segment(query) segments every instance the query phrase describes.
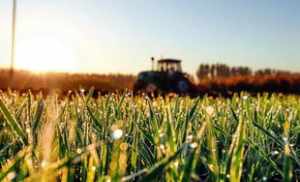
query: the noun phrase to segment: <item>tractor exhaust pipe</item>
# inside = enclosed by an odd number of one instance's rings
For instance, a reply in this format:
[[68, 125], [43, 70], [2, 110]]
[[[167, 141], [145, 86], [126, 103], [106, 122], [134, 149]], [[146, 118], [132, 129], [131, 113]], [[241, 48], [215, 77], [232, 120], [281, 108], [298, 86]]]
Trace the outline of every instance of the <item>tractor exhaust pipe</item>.
[[153, 57], [151, 57], [152, 71], [156, 70], [155, 69], [155, 58]]

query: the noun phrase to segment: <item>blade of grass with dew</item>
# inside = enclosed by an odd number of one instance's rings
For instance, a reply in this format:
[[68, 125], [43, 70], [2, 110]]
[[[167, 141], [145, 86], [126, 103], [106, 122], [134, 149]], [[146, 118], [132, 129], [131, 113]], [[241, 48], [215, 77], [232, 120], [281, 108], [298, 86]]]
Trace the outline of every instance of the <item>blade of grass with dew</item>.
[[248, 143], [249, 143], [251, 148], [254, 150], [259, 154], [260, 154], [260, 157], [269, 163], [273, 169], [277, 171], [282, 177], [283, 175], [283, 171], [277, 166], [276, 162], [271, 159], [259, 145], [252, 141], [253, 140], [248, 139], [247, 142]]
[[88, 94], [86, 98], [85, 103], [87, 105], [93, 96], [94, 94], [95, 88], [93, 87], [92, 86], [89, 90]]
[[193, 166], [194, 162], [196, 153], [196, 150], [193, 150], [190, 155], [189, 155], [185, 161], [186, 161], [184, 165], [183, 174], [182, 180], [180, 181], [184, 182], [191, 181], [191, 176], [194, 169], [194, 164]]
[[210, 170], [212, 174], [213, 180], [218, 182], [220, 173], [219, 164], [219, 160], [217, 150], [216, 138], [214, 133], [213, 132], [214, 129], [212, 127], [211, 120], [207, 120], [208, 126], [207, 142], [209, 151], [208, 162], [208, 167]]
[[284, 144], [284, 159], [283, 170], [284, 174], [283, 179], [284, 182], [290, 182], [292, 179], [293, 173], [291, 157], [291, 153], [289, 143], [289, 136], [290, 124], [288, 120], [285, 120], [283, 127]]
[[38, 131], [37, 131], [41, 123], [41, 121], [43, 113], [45, 106], [44, 102], [42, 99], [38, 101], [38, 103], [35, 113], [33, 117], [31, 132], [32, 132], [32, 140], [33, 150], [34, 150], [37, 144], [38, 136]]
[[244, 157], [244, 153], [245, 147], [244, 149], [245, 139], [244, 141], [245, 135], [245, 131], [246, 127], [245, 122], [243, 118], [241, 118], [237, 129], [235, 134], [234, 135], [235, 139], [236, 138], [232, 155], [231, 163], [230, 168], [230, 181], [235, 182], [239, 182], [241, 179], [243, 168]]
[[9, 160], [6, 164], [2, 165], [0, 172], [0, 181], [1, 181], [5, 178], [6, 178], [8, 174], [14, 170], [16, 168], [17, 168], [19, 162], [21, 162], [24, 158], [28, 151], [28, 148], [25, 148], [19, 152], [18, 153], [13, 159]]
[[[256, 122], [253, 121], [253, 125], [269, 137], [273, 140], [283, 149], [285, 148], [285, 144], [283, 140], [281, 138], [281, 140], [277, 137], [275, 136], [267, 130], [265, 129]], [[289, 147], [289, 152], [292, 157], [299, 166], [300, 166], [300, 161], [297, 155], [294, 150]]]
[[85, 181], [90, 182], [91, 182], [95, 181], [96, 175], [95, 177], [96, 173], [96, 168], [94, 159], [93, 155], [90, 155], [88, 158], [88, 165], [87, 180]]
[[138, 176], [142, 176], [141, 180], [139, 181], [152, 181], [157, 179], [157, 177], [162, 177], [161, 175], [170, 163], [174, 161], [181, 153], [183, 148], [181, 148], [172, 155], [163, 159], [152, 167], [147, 169], [143, 169], [136, 173], [126, 177], [122, 178], [122, 181], [129, 181], [138, 177]]
[[186, 118], [183, 130], [184, 131], [182, 139], [182, 143], [184, 143], [185, 139], [186, 141], [187, 131], [188, 123], [192, 120], [196, 112], [196, 110], [200, 101], [200, 98], [198, 98], [194, 103], [192, 107], [186, 115]]
[[17, 137], [19, 137], [22, 143], [26, 145], [27, 144], [28, 144], [26, 133], [20, 125], [16, 120], [11, 114], [5, 105], [0, 98], [0, 109], [6, 120], [12, 131], [16, 136]]

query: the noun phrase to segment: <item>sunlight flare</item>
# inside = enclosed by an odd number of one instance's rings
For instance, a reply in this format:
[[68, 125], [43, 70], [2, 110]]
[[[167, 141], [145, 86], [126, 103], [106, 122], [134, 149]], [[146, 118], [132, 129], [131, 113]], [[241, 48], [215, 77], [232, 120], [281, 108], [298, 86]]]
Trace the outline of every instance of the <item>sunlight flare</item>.
[[16, 53], [16, 67], [19, 69], [24, 69], [37, 72], [58, 72], [62, 71], [67, 72], [72, 72], [77, 71], [77, 65], [76, 67], [77, 59], [76, 52], [71, 45], [68, 45], [67, 41], [63, 40], [56, 39], [55, 37], [47, 36], [39, 36], [35, 37], [31, 37], [30, 39], [24, 39], [19, 42]]

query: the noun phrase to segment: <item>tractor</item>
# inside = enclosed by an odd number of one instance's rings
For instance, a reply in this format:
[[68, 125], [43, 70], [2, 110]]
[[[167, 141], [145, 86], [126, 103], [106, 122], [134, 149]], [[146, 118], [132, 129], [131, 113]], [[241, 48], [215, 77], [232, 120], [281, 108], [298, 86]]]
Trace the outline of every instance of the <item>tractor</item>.
[[155, 62], [154, 58], [151, 58], [152, 64], [152, 71], [144, 71], [139, 73], [133, 89], [134, 93], [142, 93], [160, 95], [164, 95], [170, 93], [174, 93], [180, 95], [194, 95], [196, 92], [196, 86], [191, 82], [186, 73], [182, 72], [181, 60], [175, 59], [161, 59], [157, 61], [157, 65], [155, 70]]

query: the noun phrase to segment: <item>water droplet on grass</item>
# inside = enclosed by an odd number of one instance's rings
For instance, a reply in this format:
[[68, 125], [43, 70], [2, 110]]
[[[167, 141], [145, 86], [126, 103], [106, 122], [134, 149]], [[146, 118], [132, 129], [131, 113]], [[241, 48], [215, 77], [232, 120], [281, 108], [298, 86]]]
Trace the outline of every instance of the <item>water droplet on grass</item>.
[[267, 177], [265, 175], [262, 179], [263, 181], [267, 181]]
[[81, 152], [83, 151], [79, 148], [75, 151], [79, 154], [83, 153]]
[[198, 144], [194, 142], [194, 143], [189, 144], [189, 147], [193, 149], [197, 148]]
[[81, 90], [80, 88], [80, 92], [83, 94], [85, 91], [86, 90], [82, 88]]
[[280, 153], [276, 150], [274, 151], [272, 151], [271, 154], [272, 156], [277, 155]]
[[287, 143], [289, 142], [287, 137], [283, 137], [283, 140], [285, 144], [289, 144]]
[[162, 144], [160, 144], [159, 147], [162, 151], [163, 150], [165, 149], [165, 146]]
[[43, 160], [41, 163], [41, 167], [44, 168], [48, 165], [48, 161], [47, 160]]
[[26, 133], [29, 134], [30, 132], [30, 128], [26, 128]]
[[15, 179], [16, 175], [16, 174], [13, 170], [11, 173], [10, 171], [7, 175], [7, 178], [11, 181]]
[[207, 108], [206, 106], [206, 113], [210, 116], [212, 116], [213, 115], [215, 111], [213, 107], [212, 106], [208, 106]]
[[120, 139], [123, 135], [123, 131], [121, 129], [117, 129], [113, 131], [112, 133], [112, 137], [115, 141], [116, 140]]
[[247, 100], [248, 98], [248, 96], [243, 96], [242, 98], [243, 100]]

